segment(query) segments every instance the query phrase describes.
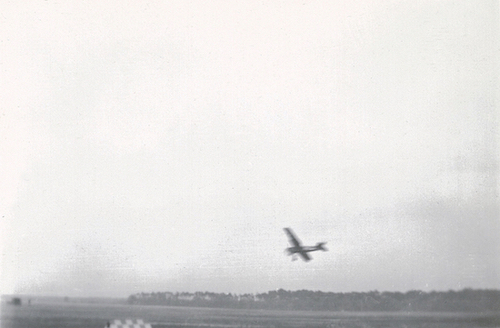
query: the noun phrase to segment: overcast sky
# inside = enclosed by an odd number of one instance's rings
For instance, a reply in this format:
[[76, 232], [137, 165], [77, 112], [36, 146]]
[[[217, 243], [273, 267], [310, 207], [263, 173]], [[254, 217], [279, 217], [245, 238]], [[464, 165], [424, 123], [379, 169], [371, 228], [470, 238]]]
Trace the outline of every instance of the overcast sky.
[[[499, 1], [94, 1], [47, 1], [1, 1], [0, 28], [0, 129], [1, 293], [30, 293], [69, 296], [124, 296], [143, 291], [205, 291], [237, 293], [305, 289], [339, 292], [360, 291], [454, 290], [465, 288], [500, 288], [500, 237], [498, 123]], [[282, 228], [291, 226], [305, 245], [325, 240], [330, 251], [312, 253], [312, 262], [292, 261], [283, 251], [289, 245]]]

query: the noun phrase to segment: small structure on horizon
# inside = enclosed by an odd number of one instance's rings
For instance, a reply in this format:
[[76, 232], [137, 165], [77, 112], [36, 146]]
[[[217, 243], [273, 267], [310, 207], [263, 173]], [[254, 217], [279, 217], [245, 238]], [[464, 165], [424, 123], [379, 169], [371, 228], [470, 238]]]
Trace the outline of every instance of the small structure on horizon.
[[106, 324], [105, 328], [152, 328], [151, 324], [149, 323], [145, 323], [142, 319], [130, 320], [132, 319], [122, 320], [116, 319]]

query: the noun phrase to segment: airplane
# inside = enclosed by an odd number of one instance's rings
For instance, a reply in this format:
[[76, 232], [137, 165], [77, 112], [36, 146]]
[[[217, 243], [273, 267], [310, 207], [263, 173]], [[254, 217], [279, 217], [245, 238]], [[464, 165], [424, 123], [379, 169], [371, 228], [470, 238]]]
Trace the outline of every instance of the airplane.
[[294, 235], [293, 231], [289, 228], [283, 228], [288, 237], [290, 242], [294, 246], [285, 248], [289, 255], [292, 255], [292, 261], [298, 260], [295, 254], [298, 253], [306, 262], [311, 260], [311, 256], [306, 253], [320, 250], [325, 251], [329, 250], [323, 246], [327, 243], [325, 242], [320, 242], [315, 245], [317, 246], [302, 246], [300, 240]]

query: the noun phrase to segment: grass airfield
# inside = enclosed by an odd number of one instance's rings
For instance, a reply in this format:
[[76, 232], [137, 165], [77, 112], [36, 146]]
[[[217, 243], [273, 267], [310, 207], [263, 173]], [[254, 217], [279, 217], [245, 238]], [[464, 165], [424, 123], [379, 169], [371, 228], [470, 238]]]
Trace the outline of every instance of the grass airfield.
[[500, 327], [500, 312], [492, 313], [429, 313], [407, 312], [340, 312], [294, 311], [245, 310], [210, 308], [176, 307], [158, 306], [143, 306], [119, 304], [56, 302], [34, 302], [30, 305], [26, 304], [19, 306], [3, 303], [1, 307], [0, 328], [104, 328], [106, 322], [115, 319], [141, 319], [152, 324], [153, 328], [180, 327], [223, 327], [227, 328], [238, 327], [272, 327], [276, 328], [287, 327], [326, 327], [330, 328], [345, 327], [369, 328], [374, 327], [402, 327], [406, 328], [421, 327], [429, 328], [434, 327], [452, 328], [491, 327]]

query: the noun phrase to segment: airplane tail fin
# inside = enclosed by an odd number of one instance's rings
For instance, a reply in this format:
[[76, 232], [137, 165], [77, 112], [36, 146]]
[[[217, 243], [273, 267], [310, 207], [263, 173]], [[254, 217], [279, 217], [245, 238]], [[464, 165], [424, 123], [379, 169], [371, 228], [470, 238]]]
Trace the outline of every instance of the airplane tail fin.
[[317, 243], [316, 247], [318, 250], [327, 251], [329, 250], [325, 247], [323, 246], [327, 243], [325, 242], [319, 242], [321, 243]]

